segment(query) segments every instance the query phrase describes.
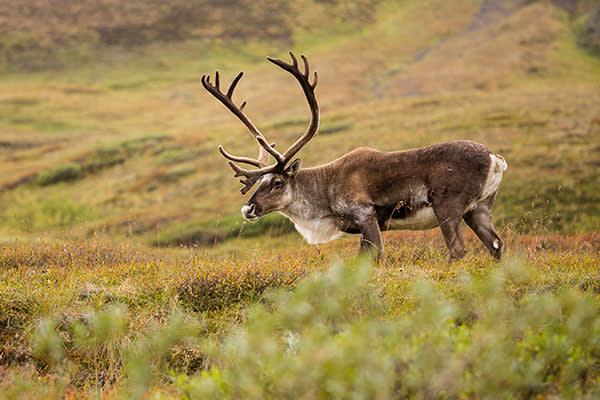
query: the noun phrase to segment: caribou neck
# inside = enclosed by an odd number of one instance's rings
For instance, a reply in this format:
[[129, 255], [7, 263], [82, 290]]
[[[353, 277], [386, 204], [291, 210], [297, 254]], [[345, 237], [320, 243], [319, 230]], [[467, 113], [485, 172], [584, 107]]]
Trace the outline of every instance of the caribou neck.
[[329, 176], [325, 168], [321, 167], [301, 169], [294, 178], [294, 183], [292, 188], [294, 201], [281, 212], [293, 220], [299, 218], [306, 220], [318, 219], [332, 216], [331, 203], [329, 197], [328, 190], [331, 186]]

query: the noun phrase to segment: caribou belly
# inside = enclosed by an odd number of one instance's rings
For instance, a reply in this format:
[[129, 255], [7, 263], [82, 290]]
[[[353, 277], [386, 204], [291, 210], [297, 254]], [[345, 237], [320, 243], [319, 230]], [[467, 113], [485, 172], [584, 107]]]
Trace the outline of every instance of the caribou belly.
[[424, 230], [433, 228], [438, 226], [439, 222], [434, 212], [432, 207], [426, 207], [417, 211], [412, 215], [402, 218], [393, 218], [388, 222], [387, 229], [406, 230]]

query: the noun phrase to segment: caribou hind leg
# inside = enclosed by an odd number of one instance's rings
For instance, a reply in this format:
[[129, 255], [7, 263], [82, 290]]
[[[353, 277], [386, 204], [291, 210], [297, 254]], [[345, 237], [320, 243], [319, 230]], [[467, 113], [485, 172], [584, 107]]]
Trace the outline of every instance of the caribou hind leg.
[[504, 245], [503, 241], [498, 235], [494, 227], [492, 220], [492, 209], [496, 195], [495, 193], [478, 204], [477, 208], [465, 214], [464, 219], [468, 226], [474, 231], [493, 257], [500, 261], [503, 253]]

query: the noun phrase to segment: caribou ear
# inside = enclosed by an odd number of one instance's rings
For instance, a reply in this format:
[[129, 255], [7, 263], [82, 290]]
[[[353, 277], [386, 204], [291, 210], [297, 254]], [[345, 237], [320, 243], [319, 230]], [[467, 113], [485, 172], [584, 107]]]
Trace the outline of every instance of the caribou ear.
[[295, 176], [301, 168], [302, 163], [300, 159], [296, 159], [286, 168], [284, 172], [289, 176]]

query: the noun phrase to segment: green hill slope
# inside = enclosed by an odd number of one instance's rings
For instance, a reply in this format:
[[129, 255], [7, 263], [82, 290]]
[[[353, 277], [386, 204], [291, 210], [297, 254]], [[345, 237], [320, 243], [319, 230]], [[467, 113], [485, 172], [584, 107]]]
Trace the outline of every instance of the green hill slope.
[[[101, 235], [133, 238], [148, 244], [212, 244], [233, 237], [288, 231], [291, 227], [275, 217], [251, 226], [243, 224], [238, 210], [245, 200], [239, 193], [239, 184], [216, 149], [222, 143], [234, 153], [254, 155], [257, 146], [241, 125], [201, 87], [199, 76], [219, 68], [226, 81], [243, 69], [246, 73], [237, 90], [239, 100], [248, 100], [247, 112], [264, 133], [281, 148], [292, 143], [306, 125], [307, 107], [296, 82], [264, 61], [265, 55], [284, 56], [288, 47], [307, 56], [320, 75], [317, 93], [323, 114], [320, 133], [301, 155], [306, 166], [322, 164], [360, 145], [394, 151], [454, 139], [470, 139], [486, 143], [491, 149], [504, 155], [509, 164], [497, 203], [499, 225], [521, 230], [547, 229], [571, 232], [598, 228], [600, 211], [597, 191], [600, 160], [600, 60], [593, 52], [597, 6], [594, 2], [442, 1], [279, 2], [269, 13], [253, 2], [170, 2], [166, 10], [149, 1], [127, 2], [133, 8], [124, 10], [108, 1], [84, 4], [75, 10], [58, 1], [52, 2], [20, 1], [17, 16], [28, 24], [2, 25], [7, 34], [1, 49], [5, 71], [0, 77], [0, 239]], [[107, 39], [100, 34], [102, 29], [123, 34], [121, 39]], [[163, 23], [181, 33], [172, 37], [160, 30]], [[48, 17], [46, 2], [65, 12]], [[165, 23], [173, 12], [184, 20]]]

